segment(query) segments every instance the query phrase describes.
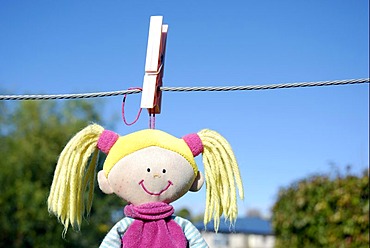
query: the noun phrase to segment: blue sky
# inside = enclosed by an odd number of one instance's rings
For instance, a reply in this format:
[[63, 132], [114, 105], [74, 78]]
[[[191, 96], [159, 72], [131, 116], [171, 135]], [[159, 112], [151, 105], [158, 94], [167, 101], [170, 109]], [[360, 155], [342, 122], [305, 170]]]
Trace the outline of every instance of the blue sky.
[[[301, 1], [294, 0], [270, 1], [261, 0], [217, 1], [127, 1], [109, 0], [71, 1], [24, 1], [14, 0], [0, 2], [0, 90], [5, 94], [36, 94], [77, 93], [118, 90], [142, 86], [150, 15], [163, 15], [165, 23], [169, 24], [164, 82], [165, 86], [210, 86], [247, 85], [360, 78], [369, 77], [369, 11], [368, 1], [329, 1], [325, 0]], [[351, 85], [313, 88], [259, 91], [225, 92], [163, 93], [162, 112], [157, 118], [156, 127], [179, 137], [206, 128], [214, 129], [224, 135], [230, 142], [238, 159], [246, 193], [245, 200], [238, 203], [242, 215], [249, 209], [257, 208], [267, 215], [277, 196], [279, 188], [287, 186], [294, 181], [315, 173], [330, 171], [332, 163], [342, 169], [350, 164], [356, 174], [369, 166], [369, 85]], [[148, 118], [145, 110], [135, 126], [126, 127], [120, 119], [122, 97], [109, 97], [100, 101], [104, 103], [103, 116], [115, 131], [124, 134], [148, 127]], [[205, 191], [190, 193], [173, 204], [176, 208], [187, 207], [197, 213], [202, 212], [205, 204]], [[128, 119], [133, 119], [139, 106], [140, 95], [129, 96], [126, 110]]]

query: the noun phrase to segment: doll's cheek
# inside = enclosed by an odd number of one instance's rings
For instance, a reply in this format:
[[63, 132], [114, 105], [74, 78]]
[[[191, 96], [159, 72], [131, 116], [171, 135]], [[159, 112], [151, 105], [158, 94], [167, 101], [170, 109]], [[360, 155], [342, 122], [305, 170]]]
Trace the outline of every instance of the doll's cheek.
[[142, 190], [140, 186], [136, 181], [131, 179], [132, 180], [127, 179], [124, 178], [117, 181], [112, 187], [113, 189], [114, 187], [114, 193], [119, 197], [127, 201], [131, 202], [135, 200], [135, 198], [141, 199], [144, 193], [141, 192]]

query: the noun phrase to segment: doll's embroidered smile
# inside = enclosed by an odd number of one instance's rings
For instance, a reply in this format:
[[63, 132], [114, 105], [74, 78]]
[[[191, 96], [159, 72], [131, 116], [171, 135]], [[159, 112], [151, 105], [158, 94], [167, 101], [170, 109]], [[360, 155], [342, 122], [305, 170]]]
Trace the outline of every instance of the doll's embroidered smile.
[[174, 184], [172, 182], [168, 180], [168, 185], [163, 189], [159, 192], [157, 193], [150, 192], [149, 189], [148, 191], [144, 185], [144, 180], [141, 180], [139, 183], [145, 192], [149, 194], [149, 195], [153, 195], [158, 196], [162, 194], [164, 192], [172, 185]]

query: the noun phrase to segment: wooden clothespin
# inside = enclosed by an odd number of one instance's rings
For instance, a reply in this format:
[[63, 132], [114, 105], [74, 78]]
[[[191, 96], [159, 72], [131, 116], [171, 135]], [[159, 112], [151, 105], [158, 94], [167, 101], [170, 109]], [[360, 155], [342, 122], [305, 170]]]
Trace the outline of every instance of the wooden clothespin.
[[141, 108], [147, 108], [150, 115], [160, 114], [161, 109], [161, 93], [160, 88], [162, 85], [162, 81], [164, 69], [165, 54], [167, 33], [168, 29], [168, 25], [163, 24], [163, 16], [151, 16], [150, 21], [147, 49], [145, 69], [145, 73], [143, 83], [142, 95], [141, 102]]

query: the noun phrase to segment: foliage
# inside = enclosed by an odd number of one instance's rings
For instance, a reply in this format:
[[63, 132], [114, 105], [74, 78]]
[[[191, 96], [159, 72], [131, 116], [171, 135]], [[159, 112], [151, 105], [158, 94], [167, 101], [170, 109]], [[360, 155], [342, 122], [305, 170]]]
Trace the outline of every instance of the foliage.
[[63, 227], [58, 221], [56, 217], [49, 215], [47, 207], [47, 199], [58, 155], [66, 143], [74, 134], [92, 121], [100, 122], [99, 113], [91, 103], [82, 101], [52, 102], [27, 101], [25, 102], [8, 104], [0, 103], [1, 114], [0, 119], [0, 169], [0, 207], [1, 211], [0, 220], [0, 247], [86, 247], [97, 246], [112, 225], [112, 212], [122, 208], [123, 202], [113, 196], [104, 196], [97, 188], [90, 218], [83, 224], [80, 232], [69, 230], [65, 239], [61, 238]]
[[276, 236], [276, 247], [368, 247], [369, 243], [369, 174], [366, 170], [361, 177], [348, 174], [344, 175], [338, 174], [334, 176], [326, 175], [322, 175], [314, 176], [296, 183], [287, 188], [280, 190], [278, 199], [273, 208], [273, 224]]
[[187, 208], [183, 208], [177, 211], [176, 212], [175, 214], [180, 217], [190, 220], [191, 220], [191, 213]]
[[188, 208], [185, 207], [180, 209], [175, 212], [175, 215], [186, 219], [192, 222], [192, 223], [203, 222], [204, 214], [205, 213], [196, 214], [192, 213]]

